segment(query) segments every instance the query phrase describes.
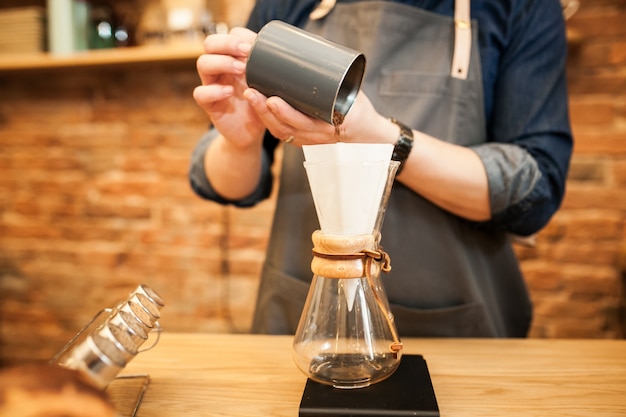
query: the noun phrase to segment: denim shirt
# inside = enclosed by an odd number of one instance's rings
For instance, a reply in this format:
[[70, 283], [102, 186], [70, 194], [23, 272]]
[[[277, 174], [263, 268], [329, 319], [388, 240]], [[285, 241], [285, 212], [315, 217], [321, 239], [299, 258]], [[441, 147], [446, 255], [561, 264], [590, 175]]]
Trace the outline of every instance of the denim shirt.
[[[567, 51], [564, 23], [559, 2], [555, 0], [474, 0], [471, 4], [471, 17], [478, 22], [478, 36], [484, 91], [487, 143], [497, 143], [503, 145], [496, 147], [477, 145], [472, 147], [482, 160], [488, 173], [492, 220], [474, 224], [480, 228], [497, 229], [524, 236], [530, 235], [540, 230], [558, 209], [563, 198], [568, 168], [573, 144], [569, 119], [565, 67]], [[222, 204], [233, 204], [240, 207], [252, 206], [270, 195], [273, 181], [270, 170], [277, 141], [267, 133], [264, 144], [263, 174], [257, 190], [247, 198], [237, 201], [228, 201], [217, 195], [206, 178], [202, 161], [205, 149], [217, 132], [209, 131], [199, 142], [192, 157], [190, 176], [191, 185], [197, 194]], [[308, 15], [318, 2], [314, 0], [266, 0], [258, 1], [250, 16], [248, 27], [256, 32], [269, 20], [278, 19], [301, 27], [307, 22]], [[506, 152], [507, 147], [520, 147], [532, 160], [531, 164], [521, 164], [529, 169], [531, 187], [521, 192], [514, 178], [506, 174], [507, 157], [521, 153]], [[398, 0], [403, 3], [448, 16], [453, 16], [454, 0]]]

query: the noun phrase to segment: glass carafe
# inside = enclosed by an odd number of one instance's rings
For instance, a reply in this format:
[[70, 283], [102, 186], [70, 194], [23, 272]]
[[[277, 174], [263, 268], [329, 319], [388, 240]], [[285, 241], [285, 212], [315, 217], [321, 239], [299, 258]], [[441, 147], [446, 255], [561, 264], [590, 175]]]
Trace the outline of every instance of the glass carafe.
[[[332, 163], [304, 162], [322, 229], [313, 232], [313, 255], [312, 266], [313, 278], [293, 343], [293, 356], [298, 367], [312, 380], [344, 389], [365, 387], [383, 380], [393, 373], [400, 363], [402, 347], [380, 278], [381, 272], [390, 269], [390, 259], [380, 246], [380, 228], [397, 168], [398, 162], [383, 161], [374, 163], [342, 163], [339, 171], [333, 172]], [[350, 180], [342, 182], [336, 174], [354, 175], [355, 181], [366, 180], [368, 196], [345, 195], [351, 187]], [[358, 219], [359, 213], [364, 214], [362, 219]]]

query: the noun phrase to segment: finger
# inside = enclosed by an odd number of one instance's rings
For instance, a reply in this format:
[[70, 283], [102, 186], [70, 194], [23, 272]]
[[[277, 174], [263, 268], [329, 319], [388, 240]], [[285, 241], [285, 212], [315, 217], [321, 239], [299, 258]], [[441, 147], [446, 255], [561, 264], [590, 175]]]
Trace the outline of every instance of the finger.
[[207, 54], [229, 55], [235, 57], [239, 57], [243, 58], [247, 57], [250, 47], [251, 41], [247, 40], [249, 36], [236, 36], [229, 34], [211, 34], [204, 39], [204, 49]]
[[312, 122], [311, 118], [293, 107], [281, 98], [277, 96], [272, 96], [267, 99], [267, 107], [275, 116], [299, 129], [306, 130], [310, 129], [312, 126]]
[[277, 124], [277, 119], [273, 114], [268, 108], [266, 104], [267, 98], [262, 94], [258, 91], [252, 88], [248, 88], [243, 92], [243, 96], [254, 109], [259, 117], [263, 120], [266, 125], [271, 124]]
[[[296, 110], [283, 100], [277, 97], [273, 97], [267, 98], [256, 90], [249, 88], [244, 91], [244, 96], [254, 109], [258, 116], [269, 131], [273, 136], [288, 143], [293, 142], [298, 145], [318, 143], [333, 143], [337, 141], [333, 136], [334, 130], [332, 126], [323, 121], [312, 118]], [[268, 102], [274, 102], [280, 106], [281, 110], [272, 111], [270, 106], [267, 105]], [[288, 116], [286, 117], [282, 114], [284, 109]], [[298, 139], [295, 143], [293, 140], [294, 137]], [[279, 99], [279, 103], [275, 102]]]
[[240, 75], [245, 74], [245, 62], [244, 62], [231, 56], [224, 55], [206, 54], [199, 57], [196, 62], [197, 71], [201, 79], [203, 85], [207, 85], [216, 82], [217, 77], [225, 74]]
[[228, 98], [233, 95], [234, 89], [232, 86], [223, 86], [212, 84], [212, 85], [196, 87], [193, 91], [193, 97], [196, 102], [200, 107], [204, 108], [208, 108], [214, 102]]
[[334, 134], [334, 129], [330, 124], [305, 114], [294, 108], [281, 98], [277, 96], [272, 96], [267, 99], [267, 107], [274, 117], [287, 125], [292, 126], [299, 131], [316, 132], [316, 136], [326, 136]]
[[249, 88], [244, 91], [244, 97], [254, 109], [258, 117], [274, 137], [284, 140], [294, 135], [295, 129], [279, 120], [269, 109], [266, 104], [267, 98], [262, 94], [256, 90], [251, 88]]
[[230, 34], [239, 38], [244, 42], [249, 44], [250, 45], [255, 41], [257, 34], [254, 32], [246, 28], [242, 27], [235, 27], [230, 30]]

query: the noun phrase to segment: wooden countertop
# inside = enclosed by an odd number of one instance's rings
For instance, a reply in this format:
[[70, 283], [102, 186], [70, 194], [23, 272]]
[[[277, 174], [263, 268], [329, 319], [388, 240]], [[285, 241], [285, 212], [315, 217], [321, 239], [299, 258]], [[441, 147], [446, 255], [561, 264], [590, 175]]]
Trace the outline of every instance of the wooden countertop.
[[[405, 353], [420, 354], [426, 359], [442, 416], [536, 416], [540, 417], [563, 416], [626, 416], [626, 340], [485, 339], [403, 339]], [[165, 332], [152, 350], [141, 353], [130, 362], [120, 375], [147, 373], [152, 380], [138, 411], [137, 417], [254, 416], [285, 416], [296, 417], [306, 378], [296, 367], [291, 358], [291, 336], [195, 334], [178, 334]], [[132, 401], [128, 381], [116, 380], [107, 389], [115, 401]]]

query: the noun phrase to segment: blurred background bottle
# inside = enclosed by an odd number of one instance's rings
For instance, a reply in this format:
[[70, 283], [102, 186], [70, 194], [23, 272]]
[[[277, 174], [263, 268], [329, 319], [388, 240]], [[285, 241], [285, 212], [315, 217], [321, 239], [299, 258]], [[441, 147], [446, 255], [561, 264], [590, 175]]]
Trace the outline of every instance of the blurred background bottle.
[[88, 5], [86, 1], [80, 0], [47, 0], [48, 49], [50, 53], [58, 55], [70, 54], [74, 52], [86, 49], [88, 47], [86, 36], [88, 29]]
[[89, 21], [88, 44], [90, 49], [96, 49], [111, 48], [115, 47], [115, 32], [116, 24], [114, 10], [107, 2], [99, 1], [90, 1]]

